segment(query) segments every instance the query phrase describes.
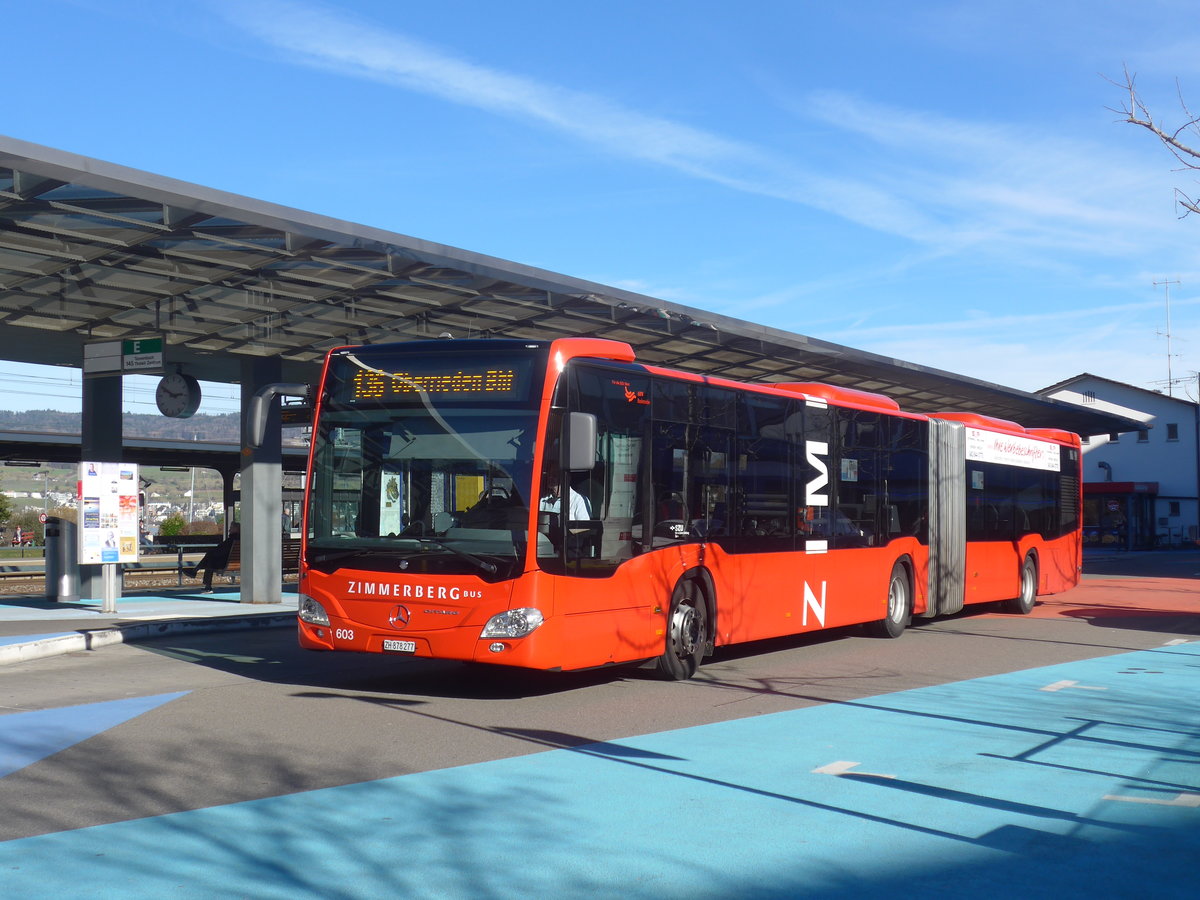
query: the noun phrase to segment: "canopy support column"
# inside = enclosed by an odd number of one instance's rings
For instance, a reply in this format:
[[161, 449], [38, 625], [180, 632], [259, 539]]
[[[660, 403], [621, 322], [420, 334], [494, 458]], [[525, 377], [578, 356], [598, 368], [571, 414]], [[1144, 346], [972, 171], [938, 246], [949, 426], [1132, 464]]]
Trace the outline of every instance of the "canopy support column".
[[253, 446], [248, 431], [252, 398], [261, 387], [280, 381], [282, 367], [280, 358], [249, 359], [242, 363], [241, 396], [242, 425], [241, 430], [241, 597], [243, 603], [282, 603], [282, 449], [280, 415], [277, 404], [266, 412], [265, 429], [259, 446]]

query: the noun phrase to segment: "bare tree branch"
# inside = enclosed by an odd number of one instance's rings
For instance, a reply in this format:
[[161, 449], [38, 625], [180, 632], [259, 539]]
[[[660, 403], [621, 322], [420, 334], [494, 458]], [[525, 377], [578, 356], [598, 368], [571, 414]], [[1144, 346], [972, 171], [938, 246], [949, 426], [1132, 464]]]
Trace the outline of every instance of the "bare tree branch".
[[[1191, 134], [1200, 140], [1200, 116], [1193, 115], [1184, 97], [1181, 87], [1177, 80], [1176, 87], [1180, 105], [1184, 116], [1182, 123], [1173, 129], [1155, 118], [1137, 91], [1136, 76], [1125, 66], [1123, 70], [1124, 82], [1107, 79], [1127, 94], [1128, 99], [1121, 107], [1108, 109], [1119, 114], [1125, 122], [1142, 127], [1154, 134], [1185, 168], [1200, 171], [1200, 144], [1192, 142]], [[1177, 202], [1184, 210], [1183, 217], [1193, 212], [1200, 214], [1200, 202], [1177, 188], [1176, 193]]]

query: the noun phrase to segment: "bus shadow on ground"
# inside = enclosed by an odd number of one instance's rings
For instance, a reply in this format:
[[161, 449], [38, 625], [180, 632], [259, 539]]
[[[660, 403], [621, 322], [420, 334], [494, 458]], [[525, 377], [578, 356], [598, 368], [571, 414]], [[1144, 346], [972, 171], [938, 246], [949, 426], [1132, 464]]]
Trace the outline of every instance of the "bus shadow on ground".
[[1181, 550], [1112, 552], [1108, 553], [1084, 553], [1083, 570], [1085, 578], [1106, 577], [1179, 578], [1200, 579], [1200, 550]]
[[558, 694], [626, 678], [655, 678], [654, 672], [641, 670], [636, 663], [575, 672], [546, 672], [448, 660], [391, 657], [374, 654], [322, 654], [300, 649], [291, 630], [276, 629], [168, 636], [130, 645], [145, 651], [251, 679], [330, 691], [380, 694], [391, 698], [410, 697], [434, 697], [470, 700], [517, 699]]
[[1098, 627], [1176, 634], [1200, 635], [1200, 602], [1197, 602], [1198, 613], [1114, 607], [1083, 607], [1065, 611], [1061, 615], [1070, 618], [1080, 619]]

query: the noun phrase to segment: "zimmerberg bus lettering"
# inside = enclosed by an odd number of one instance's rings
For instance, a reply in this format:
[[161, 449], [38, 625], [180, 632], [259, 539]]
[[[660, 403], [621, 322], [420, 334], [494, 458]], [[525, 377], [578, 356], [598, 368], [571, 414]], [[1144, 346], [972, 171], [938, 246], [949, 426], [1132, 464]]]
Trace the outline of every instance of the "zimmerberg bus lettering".
[[453, 586], [444, 586], [412, 584], [385, 583], [350, 580], [347, 589], [349, 593], [369, 597], [404, 598], [432, 600], [456, 600], [479, 598], [484, 593], [480, 590], [468, 590]]

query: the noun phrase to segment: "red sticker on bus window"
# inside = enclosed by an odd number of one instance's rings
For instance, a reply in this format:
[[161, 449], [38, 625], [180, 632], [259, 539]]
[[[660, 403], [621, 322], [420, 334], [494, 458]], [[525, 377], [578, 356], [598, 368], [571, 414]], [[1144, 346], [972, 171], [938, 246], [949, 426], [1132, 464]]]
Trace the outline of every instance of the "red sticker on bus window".
[[633, 390], [629, 382], [614, 380], [611, 382], [614, 386], [622, 388], [627, 403], [635, 403], [641, 405], [649, 405], [650, 401], [645, 395], [645, 391], [637, 390]]

